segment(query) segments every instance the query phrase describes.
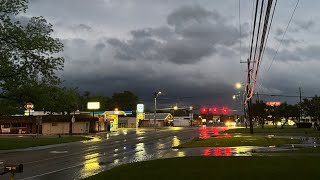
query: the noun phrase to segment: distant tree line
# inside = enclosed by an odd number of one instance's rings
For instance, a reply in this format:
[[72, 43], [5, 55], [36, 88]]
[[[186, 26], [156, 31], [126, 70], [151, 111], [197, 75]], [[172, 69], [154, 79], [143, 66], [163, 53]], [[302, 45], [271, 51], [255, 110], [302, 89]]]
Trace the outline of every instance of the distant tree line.
[[2, 99], [0, 101], [0, 115], [7, 115], [20, 114], [24, 112], [24, 105], [28, 102], [34, 103], [34, 110], [39, 111], [53, 112], [60, 113], [64, 114], [71, 113], [77, 110], [82, 111], [87, 111], [87, 102], [91, 101], [95, 101], [100, 102], [100, 111], [109, 110], [114, 110], [116, 107], [120, 110], [135, 110], [136, 105], [139, 101], [138, 96], [133, 93], [129, 91], [125, 91], [118, 93], [113, 93], [113, 95], [109, 97], [107, 96], [98, 96], [92, 95], [87, 91], [81, 95], [78, 88], [70, 88], [55, 86], [51, 86], [43, 84], [30, 84], [24, 86], [21, 88], [14, 91], [8, 91], [2, 95]]
[[[265, 102], [261, 101], [256, 101], [256, 102], [252, 104], [252, 110], [251, 108], [252, 117], [259, 122], [262, 126], [262, 128], [265, 123], [265, 119], [273, 122], [273, 124], [277, 125], [277, 122], [281, 122], [282, 118], [286, 121], [281, 125], [282, 129], [286, 124], [290, 118], [296, 119], [297, 121], [301, 121], [301, 119], [299, 118], [304, 117], [310, 117], [312, 121], [319, 121], [320, 119], [320, 99], [317, 95], [311, 98], [305, 98], [301, 103], [293, 104], [283, 103], [279, 106], [268, 106]], [[300, 116], [300, 112], [301, 113], [301, 117]]]

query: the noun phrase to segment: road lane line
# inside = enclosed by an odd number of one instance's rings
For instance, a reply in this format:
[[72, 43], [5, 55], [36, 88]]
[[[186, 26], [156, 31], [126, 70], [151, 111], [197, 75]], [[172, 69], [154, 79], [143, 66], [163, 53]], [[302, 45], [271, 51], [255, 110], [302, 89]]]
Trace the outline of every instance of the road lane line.
[[69, 169], [75, 168], [76, 167], [83, 166], [83, 164], [78, 165], [80, 164], [76, 165], [60, 169], [56, 170], [41, 174], [25, 178], [21, 179], [22, 180], [26, 180], [31, 179], [42, 176], [58, 172], [63, 171]]

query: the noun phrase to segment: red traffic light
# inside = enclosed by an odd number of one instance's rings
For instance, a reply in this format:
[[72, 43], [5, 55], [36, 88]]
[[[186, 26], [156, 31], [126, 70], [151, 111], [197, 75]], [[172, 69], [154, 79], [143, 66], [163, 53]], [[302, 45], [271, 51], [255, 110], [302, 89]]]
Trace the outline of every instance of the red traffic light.
[[204, 107], [202, 108], [201, 109], [201, 113], [204, 113], [202, 114], [207, 113], [208, 113], [208, 108]]
[[224, 107], [222, 110], [224, 114], [227, 114], [229, 110], [227, 110], [229, 109]]
[[212, 108], [212, 112], [214, 113], [218, 113], [218, 108], [214, 108], [216, 107]]

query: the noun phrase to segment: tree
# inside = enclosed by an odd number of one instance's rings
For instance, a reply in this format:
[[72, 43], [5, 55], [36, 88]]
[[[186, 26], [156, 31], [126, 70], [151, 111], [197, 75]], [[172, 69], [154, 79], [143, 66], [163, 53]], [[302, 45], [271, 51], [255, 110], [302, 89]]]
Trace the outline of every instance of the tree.
[[27, 22], [23, 23], [19, 21], [19, 16], [26, 11], [28, 0], [12, 0], [8, 1], [0, 1], [0, 73], [0, 88], [2, 89], [2, 93], [21, 87], [23, 84], [39, 82], [47, 84], [59, 84], [59, 78], [55, 75], [55, 71], [62, 70], [64, 61], [64, 59], [55, 55], [63, 50], [63, 44], [57, 39], [51, 37], [52, 31], [53, 33], [52, 25], [48, 23], [43, 17], [32, 17]]
[[4, 115], [19, 114], [23, 113], [24, 108], [22, 107], [28, 102], [32, 102], [34, 105], [34, 110], [39, 111], [45, 111], [53, 113], [54, 112], [61, 113], [65, 114], [65, 112], [70, 113], [80, 108], [81, 103], [79, 94], [77, 88], [67, 88], [65, 87], [61, 88], [57, 86], [48, 85], [43, 83], [37, 83], [33, 84], [26, 84], [15, 90], [10, 91], [3, 94], [8, 98], [2, 99], [1, 103], [2, 107], [8, 107], [0, 110], [0, 115]]
[[114, 93], [111, 98], [112, 99], [113, 107], [114, 108], [119, 108], [123, 110], [133, 110], [135, 109], [138, 102], [139, 102], [139, 98], [136, 95], [129, 91], [125, 91], [122, 93]]
[[260, 123], [262, 128], [264, 128], [265, 120], [266, 119], [268, 114], [267, 113], [267, 107], [266, 103], [265, 103], [262, 101], [257, 101], [253, 104], [252, 105], [251, 109], [252, 117], [253, 117], [257, 118], [259, 122]]
[[316, 96], [315, 96], [311, 99], [309, 99], [305, 98], [302, 103], [302, 110], [304, 115], [306, 116], [310, 116], [312, 120], [319, 120], [320, 116], [320, 97]]
[[283, 129], [286, 124], [288, 123], [289, 117], [295, 117], [295, 118], [299, 117], [299, 109], [298, 105], [293, 105], [285, 103], [283, 103], [278, 107], [279, 111], [278, 111], [280, 115], [280, 117], [281, 117], [285, 118], [285, 122], [283, 124], [282, 122], [281, 128]]

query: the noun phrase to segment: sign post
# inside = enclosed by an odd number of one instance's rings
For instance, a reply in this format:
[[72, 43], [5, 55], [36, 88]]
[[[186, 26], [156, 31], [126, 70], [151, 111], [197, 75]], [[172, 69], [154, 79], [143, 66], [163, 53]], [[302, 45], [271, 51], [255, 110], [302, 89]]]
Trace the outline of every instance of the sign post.
[[94, 120], [94, 110], [96, 110], [100, 109], [100, 102], [88, 102], [87, 105], [87, 109], [88, 109], [93, 111], [93, 122]]
[[136, 129], [138, 129], [139, 125], [139, 121], [142, 120], [144, 120], [144, 104], [137, 104], [136, 115]]
[[25, 106], [24, 106], [26, 110], [30, 111], [29, 112], [29, 117], [31, 114], [31, 109], [32, 111], [34, 107], [33, 103], [29, 102], [28, 103], [27, 102]]

